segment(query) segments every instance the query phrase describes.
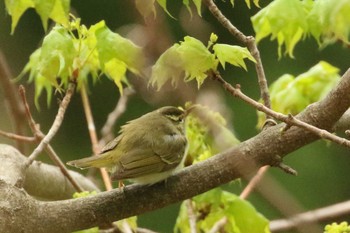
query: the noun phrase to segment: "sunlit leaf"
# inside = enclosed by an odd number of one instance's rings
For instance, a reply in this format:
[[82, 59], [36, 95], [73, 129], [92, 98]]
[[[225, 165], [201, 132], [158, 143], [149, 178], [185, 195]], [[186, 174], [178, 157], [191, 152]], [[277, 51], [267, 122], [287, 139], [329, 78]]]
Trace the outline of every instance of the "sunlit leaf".
[[340, 223], [333, 222], [332, 224], [327, 224], [324, 229], [325, 230], [324, 233], [349, 233], [350, 231], [350, 227], [348, 223], [349, 222], [344, 221]]
[[69, 21], [69, 20], [70, 0], [56, 0], [55, 3], [55, 4], [50, 14], [50, 18], [57, 23], [61, 24], [62, 25], [67, 26]]
[[14, 31], [15, 27], [16, 27], [19, 20], [23, 13], [29, 8], [35, 7], [34, 6], [34, 2], [31, 0], [5, 0], [5, 4], [7, 11], [12, 17], [11, 30], [11, 35]]
[[113, 80], [119, 89], [120, 93], [124, 92], [123, 91], [122, 81], [126, 83], [126, 79], [125, 75], [127, 70], [126, 65], [125, 63], [115, 58], [114, 58], [105, 63], [104, 68], [104, 73]]
[[70, 8], [70, 0], [5, 0], [6, 8], [8, 12], [12, 17], [11, 33], [13, 33], [16, 26], [20, 18], [25, 11], [30, 8], [34, 8], [39, 15], [41, 19], [45, 32], [47, 29], [47, 25], [49, 17], [54, 21], [63, 25], [67, 25], [69, 16], [68, 16]]
[[[251, 0], [245, 0], [246, 4], [249, 9], [251, 8]], [[254, 5], [257, 7], [259, 7], [259, 0], [253, 0]]]
[[288, 53], [289, 56], [293, 57], [293, 51], [296, 44], [299, 41], [305, 36], [308, 31], [308, 26], [306, 17], [307, 13], [306, 9], [300, 0], [275, 0], [268, 5], [251, 18], [252, 19], [253, 27], [256, 33], [256, 38], [257, 42], [266, 37], [270, 35], [272, 39], [277, 39], [278, 45], [278, 53], [281, 57], [282, 50], [282, 46], [285, 45], [285, 53]]
[[254, 62], [256, 62], [254, 58], [252, 56], [247, 48], [238, 46], [234, 46], [225, 44], [215, 44], [213, 47], [214, 52], [224, 69], [225, 69], [225, 63], [227, 62], [235, 66], [243, 67], [246, 71], [247, 69], [244, 61], [245, 57]]
[[186, 36], [183, 41], [178, 44], [174, 45], [166, 51], [161, 56], [153, 67], [152, 72], [150, 83], [151, 84], [159, 89], [163, 85], [170, 79], [175, 86], [180, 80], [190, 81], [196, 79], [199, 88], [207, 76], [206, 72], [212, 69], [216, 69], [218, 62], [214, 55], [210, 53], [208, 49], [204, 46], [202, 42], [192, 37]]
[[320, 44], [322, 43], [327, 44], [339, 40], [349, 44], [350, 26], [350, 5], [348, 0], [330, 0], [328, 1], [315, 1], [309, 15], [307, 17], [310, 29], [310, 32], [313, 36]]
[[55, 4], [56, 0], [33, 0], [33, 1], [35, 4], [35, 8], [40, 17], [45, 31], [47, 30], [47, 22]]
[[196, 79], [199, 87], [204, 81], [207, 76], [206, 72], [212, 69], [216, 70], [218, 62], [215, 58], [215, 56], [209, 52], [207, 48], [204, 46], [202, 42], [192, 37], [186, 36], [183, 42], [181, 42], [177, 49], [184, 67], [185, 75], [185, 81], [189, 81], [195, 79]]
[[136, 74], [141, 74], [144, 64], [144, 56], [142, 50], [142, 48], [136, 45], [131, 41], [122, 37], [119, 34], [112, 32], [108, 27], [107, 28], [102, 20], [99, 24], [96, 24], [95, 32], [97, 41], [96, 46], [99, 56], [100, 63], [103, 70], [106, 63], [113, 59], [117, 59], [123, 62], [129, 70]]
[[183, 79], [184, 69], [182, 61], [181, 61], [179, 53], [177, 51], [178, 46], [179, 48], [179, 44], [175, 44], [163, 53], [152, 68], [152, 73], [151, 78], [149, 82], [152, 86], [154, 86], [159, 90], [166, 82], [170, 80], [173, 86], [177, 86], [178, 82]]

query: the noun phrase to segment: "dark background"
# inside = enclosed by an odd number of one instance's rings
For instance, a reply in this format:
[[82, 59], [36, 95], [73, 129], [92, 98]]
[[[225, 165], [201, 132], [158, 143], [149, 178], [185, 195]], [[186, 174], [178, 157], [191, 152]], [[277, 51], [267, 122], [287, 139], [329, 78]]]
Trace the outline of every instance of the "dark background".
[[[349, 166], [350, 162], [349, 151], [337, 145], [328, 144], [324, 141], [318, 141], [287, 156], [285, 162], [297, 170], [299, 174], [296, 178], [275, 169], [270, 169], [269, 174], [307, 210], [317, 208], [347, 200], [350, 194]], [[340, 75], [349, 68], [349, 50], [337, 43], [320, 50], [313, 38], [307, 38], [296, 46], [294, 53], [295, 59], [284, 57], [278, 59], [276, 42], [265, 39], [258, 45], [269, 84], [284, 73], [296, 75], [306, 71], [322, 59], [341, 69]], [[179, 1], [169, 1], [169, 10], [176, 19], [169, 18], [158, 6], [157, 18], [164, 28], [158, 36], [167, 35], [167, 39], [156, 38], [149, 43], [153, 44], [162, 43], [161, 47], [150, 60], [157, 59], [156, 55], [188, 34], [202, 40], [205, 45], [212, 31], [219, 36], [219, 43], [237, 44], [236, 40], [211, 16], [207, 9], [203, 8], [202, 19], [193, 11], [193, 19]], [[38, 15], [32, 9], [25, 12], [21, 18], [14, 34], [10, 35], [11, 18], [7, 15], [2, 0], [0, 6], [0, 47], [7, 59], [14, 76], [18, 75], [26, 64], [31, 53], [39, 46], [45, 33]], [[135, 8], [133, 1], [86, 0], [82, 1], [73, 0], [71, 4], [73, 13], [82, 19], [82, 23], [89, 26], [105, 19], [108, 27], [121, 33], [137, 25], [145, 26], [145, 21]], [[91, 146], [80, 96], [76, 94], [67, 111], [64, 122], [52, 144], [56, 151], [64, 161], [91, 155]], [[238, 138], [243, 141], [257, 134], [256, 123], [256, 111], [239, 100], [224, 92], [216, 82], [207, 81], [201, 90], [210, 90], [216, 92], [229, 111], [225, 116], [234, 129]], [[115, 132], [127, 121], [163, 105], [182, 105], [187, 100], [194, 101], [199, 93], [194, 82], [182, 86], [187, 92], [177, 99], [169, 92], [162, 93], [161, 100], [156, 98], [158, 93], [150, 90], [132, 97], [129, 103], [127, 111], [118, 121]], [[100, 81], [90, 89], [90, 98], [96, 126], [98, 130], [102, 127], [109, 112], [113, 110], [119, 98], [118, 88], [105, 77], [101, 77]], [[247, 35], [254, 35], [250, 19], [259, 9], [254, 6], [249, 10], [243, 2], [237, 0], [233, 9], [228, 1], [217, 1], [218, 6], [234, 25]], [[171, 232], [177, 216], [179, 203], [157, 211], [139, 216], [139, 226], [162, 232]], [[255, 99], [259, 99], [259, 92], [254, 65], [247, 60], [248, 71], [227, 66], [226, 71], [222, 72], [224, 78], [231, 83], [239, 83], [244, 93]], [[45, 95], [40, 98], [41, 109], [37, 110], [33, 104], [33, 84], [27, 84], [26, 77], [19, 82], [25, 85], [33, 114], [44, 133], [49, 129], [57, 112], [57, 98], [53, 98], [50, 108], [46, 106]], [[284, 216], [258, 193], [253, 193], [248, 199], [261, 213], [271, 220]], [[11, 131], [11, 122], [5, 109], [3, 92], [0, 87], [0, 130]], [[224, 187], [239, 194], [244, 187], [245, 182], [235, 182]], [[0, 137], [0, 143], [14, 143], [6, 139]], [[142, 83], [139, 78], [131, 77], [134, 83]], [[50, 162], [44, 153], [39, 159]], [[265, 6], [268, 1], [261, 1], [260, 5]]]

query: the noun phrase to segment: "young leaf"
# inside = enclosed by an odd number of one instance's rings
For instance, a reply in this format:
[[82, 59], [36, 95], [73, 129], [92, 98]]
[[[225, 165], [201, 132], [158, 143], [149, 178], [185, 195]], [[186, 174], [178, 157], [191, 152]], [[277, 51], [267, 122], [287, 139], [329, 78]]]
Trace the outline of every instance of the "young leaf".
[[[270, 233], [269, 229], [268, 220], [254, 209], [254, 207], [248, 202], [231, 193], [224, 191], [220, 188], [216, 188], [205, 193], [192, 198], [193, 206], [193, 210], [198, 217], [196, 223], [196, 229], [200, 232], [209, 232], [215, 224], [221, 219], [226, 218], [226, 223], [222, 228], [222, 232], [243, 233]], [[189, 233], [190, 231], [187, 206], [183, 203], [182, 203], [175, 227], [174, 232]]]
[[340, 40], [347, 44], [349, 43], [349, 39], [350, 29], [349, 25], [350, 23], [350, 5], [348, 0], [331, 0], [327, 1], [315, 1], [308, 17], [308, 22], [311, 35], [317, 40], [319, 44], [327, 44], [335, 41]]
[[252, 55], [250, 53], [248, 49], [244, 47], [228, 45], [226, 44], [215, 44], [213, 47], [214, 53], [217, 57], [220, 62], [220, 63], [225, 70], [225, 63], [227, 62], [235, 66], [241, 67], [247, 70], [246, 66], [244, 62], [244, 58], [248, 58], [250, 60], [254, 62], [256, 62]]
[[176, 85], [180, 79], [184, 79], [185, 81], [189, 81], [196, 79], [199, 88], [207, 76], [206, 72], [211, 69], [216, 70], [218, 62], [214, 55], [210, 53], [208, 49], [204, 46], [202, 42], [190, 36], [185, 36], [184, 41], [179, 44], [175, 44], [170, 48], [163, 53], [160, 57], [156, 63], [152, 68], [152, 73], [150, 81], [150, 84], [157, 87], [158, 91], [168, 80], [172, 80], [172, 84]]
[[168, 0], [157, 0], [158, 3], [168, 15], [172, 18], [174, 18], [167, 9], [166, 5], [167, 1]]
[[183, 76], [184, 70], [183, 64], [177, 51], [179, 44], [174, 44], [174, 45], [165, 51], [159, 58], [155, 64], [152, 68], [152, 73], [151, 78], [149, 82], [150, 85], [155, 86], [158, 90], [169, 80], [170, 80], [173, 86], [177, 86], [177, 83], [181, 80]]
[[[322, 60], [308, 71], [296, 77], [286, 74], [277, 79], [270, 87], [271, 104], [273, 109], [284, 114], [290, 113], [294, 115], [300, 112], [310, 104], [320, 100], [326, 96], [329, 92], [340, 80], [340, 76], [338, 75], [339, 69]], [[258, 122], [258, 126], [261, 126], [264, 120], [263, 114], [258, 114], [259, 118]]]
[[190, 81], [196, 78], [198, 85], [198, 89], [204, 81], [207, 76], [206, 72], [211, 69], [216, 70], [218, 62], [213, 54], [211, 54], [201, 41], [189, 36], [186, 36], [183, 41], [177, 49], [184, 67], [185, 75], [185, 81]]
[[25, 11], [29, 8], [35, 7], [34, 6], [34, 2], [31, 0], [5, 0], [5, 4], [7, 12], [12, 16], [11, 30], [11, 34], [15, 33], [14, 32], [14, 30], [19, 20], [19, 19]]
[[285, 45], [285, 53], [288, 53], [289, 56], [293, 57], [293, 51], [296, 44], [308, 31], [308, 27], [306, 17], [307, 13], [306, 9], [300, 0], [275, 0], [256, 14], [251, 18], [256, 35], [256, 41], [258, 42], [262, 39], [270, 35], [271, 35], [271, 39], [277, 39], [278, 43], [278, 53], [281, 57], [282, 46]]
[[141, 48], [129, 40], [124, 38], [118, 34], [113, 32], [105, 25], [104, 21], [102, 21], [95, 25], [91, 30], [95, 30], [96, 40], [96, 49], [97, 49], [102, 70], [104, 71], [106, 63], [113, 59], [117, 59], [124, 63], [127, 69], [136, 74], [141, 74], [144, 63], [144, 56]]

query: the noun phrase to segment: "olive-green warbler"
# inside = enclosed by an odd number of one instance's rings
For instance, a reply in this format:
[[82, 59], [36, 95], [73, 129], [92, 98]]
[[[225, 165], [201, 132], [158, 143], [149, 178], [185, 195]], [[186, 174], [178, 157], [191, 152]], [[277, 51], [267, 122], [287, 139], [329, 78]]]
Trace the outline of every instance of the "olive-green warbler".
[[120, 134], [113, 140], [104, 147], [99, 155], [68, 162], [67, 164], [82, 169], [92, 167], [106, 167], [111, 174], [111, 179], [121, 181], [125, 179], [141, 184], [152, 184], [165, 179], [178, 169], [182, 167], [182, 163], [186, 154], [187, 140], [185, 135], [184, 120], [187, 112], [175, 107], [167, 106], [155, 110], [129, 122], [121, 127]]

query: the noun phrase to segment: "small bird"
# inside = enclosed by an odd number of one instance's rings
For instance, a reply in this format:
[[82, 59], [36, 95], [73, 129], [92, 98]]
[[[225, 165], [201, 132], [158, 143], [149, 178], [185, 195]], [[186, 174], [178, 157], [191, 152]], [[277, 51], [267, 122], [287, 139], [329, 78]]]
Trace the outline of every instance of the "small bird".
[[93, 167], [99, 168], [104, 167], [111, 173], [111, 179], [120, 181], [119, 186], [123, 185], [122, 181], [126, 179], [139, 184], [152, 184], [165, 179], [182, 166], [187, 149], [187, 141], [185, 131], [184, 120], [186, 116], [186, 111], [172, 106], [166, 106], [146, 114], [136, 119], [130, 121], [122, 127], [117, 137], [106, 145], [98, 155], [68, 162], [67, 164], [82, 169]]

